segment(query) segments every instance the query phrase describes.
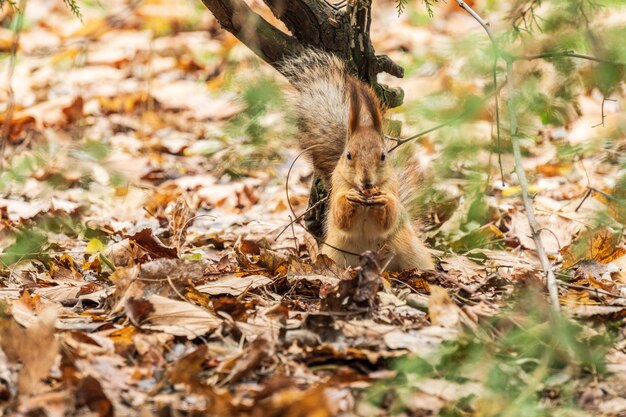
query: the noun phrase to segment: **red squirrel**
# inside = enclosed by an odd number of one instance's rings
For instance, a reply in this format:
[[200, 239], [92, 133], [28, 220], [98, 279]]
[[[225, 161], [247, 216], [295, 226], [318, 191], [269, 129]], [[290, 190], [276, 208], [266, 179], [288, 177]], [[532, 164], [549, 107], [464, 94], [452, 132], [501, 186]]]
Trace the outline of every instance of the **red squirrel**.
[[330, 53], [309, 49], [299, 55], [284, 61], [281, 70], [296, 89], [289, 97], [296, 116], [299, 146], [307, 152], [316, 172], [330, 188], [328, 212], [321, 251], [342, 266], [356, 266], [360, 262], [357, 255], [369, 250], [377, 252], [386, 247], [392, 254], [386, 270], [397, 271], [410, 269], [433, 270], [434, 265], [431, 255], [417, 235], [409, 214], [400, 198], [398, 176], [387, 155], [383, 129], [384, 108], [372, 88], [349, 73], [344, 62]]

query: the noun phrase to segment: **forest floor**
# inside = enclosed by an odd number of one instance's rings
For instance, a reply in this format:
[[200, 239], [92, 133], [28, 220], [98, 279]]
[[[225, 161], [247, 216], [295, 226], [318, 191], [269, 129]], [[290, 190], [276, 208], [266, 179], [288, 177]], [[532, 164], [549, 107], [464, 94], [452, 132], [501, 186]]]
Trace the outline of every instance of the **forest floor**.
[[[7, 119], [8, 84], [14, 93], [9, 139], [0, 176], [0, 408], [6, 414], [31, 416], [98, 415], [328, 416], [333, 415], [552, 415], [626, 415], [626, 250], [621, 230], [597, 226], [602, 213], [623, 224], [625, 215], [611, 198], [626, 151], [623, 101], [607, 101], [594, 89], [578, 97], [576, 116], [564, 127], [537, 126], [524, 144], [524, 160], [543, 240], [557, 276], [563, 316], [552, 314], [509, 152], [502, 153], [503, 186], [496, 155], [490, 151], [493, 113], [418, 140], [422, 170], [435, 173], [443, 154], [457, 148], [455, 158], [444, 161], [458, 173], [438, 182], [437, 194], [448, 197], [426, 206], [423, 234], [444, 272], [382, 273], [367, 266], [343, 270], [318, 253], [317, 242], [292, 218], [306, 210], [312, 168], [299, 154], [283, 101], [287, 82], [223, 30], [199, 1], [84, 2], [80, 21], [59, 1], [29, 0], [14, 63], [11, 57], [15, 16], [7, 4], [0, 12], [0, 113], [0, 126]], [[386, 53], [406, 68], [406, 78], [385, 80], [406, 90], [406, 105], [390, 113], [403, 123], [403, 138], [437, 123], [419, 114], [429, 104], [423, 99], [443, 92], [481, 95], [488, 73], [475, 79], [454, 56], [468, 33], [485, 36], [473, 18], [449, 5], [436, 9], [432, 20], [418, 4], [399, 17], [392, 3], [378, 2], [371, 35], [378, 53]], [[485, 166], [482, 176], [464, 169], [469, 158]], [[450, 148], [446, 135], [460, 139], [461, 146]]]

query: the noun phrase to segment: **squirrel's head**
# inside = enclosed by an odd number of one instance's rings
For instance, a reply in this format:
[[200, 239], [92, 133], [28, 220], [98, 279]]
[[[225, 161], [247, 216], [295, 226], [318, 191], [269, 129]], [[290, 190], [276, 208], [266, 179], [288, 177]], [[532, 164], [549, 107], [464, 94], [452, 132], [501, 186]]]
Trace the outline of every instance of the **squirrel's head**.
[[373, 91], [355, 81], [349, 82], [350, 108], [347, 138], [343, 154], [340, 158], [338, 168], [344, 179], [355, 188], [362, 191], [383, 185], [382, 182], [387, 181], [390, 176], [391, 165], [387, 160], [382, 123], [382, 113], [381, 106]]

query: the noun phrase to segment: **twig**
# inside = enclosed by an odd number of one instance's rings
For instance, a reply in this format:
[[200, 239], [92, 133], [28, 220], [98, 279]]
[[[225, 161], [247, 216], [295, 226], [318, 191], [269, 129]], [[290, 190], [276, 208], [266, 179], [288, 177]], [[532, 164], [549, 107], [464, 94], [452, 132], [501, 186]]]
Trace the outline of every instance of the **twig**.
[[457, 0], [458, 5], [468, 12], [485, 30], [495, 48], [499, 51], [495, 39], [491, 30], [489, 22], [488, 22], [483, 19], [468, 5], [462, 0]]
[[534, 213], [534, 207], [528, 189], [528, 183], [523, 166], [522, 161], [521, 149], [517, 132], [517, 119], [515, 111], [514, 100], [515, 95], [512, 70], [512, 61], [507, 61], [507, 74], [509, 93], [507, 101], [510, 123], [511, 140], [515, 162], [515, 169], [519, 182], [522, 193], [522, 198], [531, 232], [536, 248], [537, 254], [543, 270], [546, 275], [546, 283], [551, 300], [552, 308], [558, 311], [560, 308], [558, 292], [558, 288], [555, 276], [543, 245], [538, 226]]
[[594, 128], [600, 126], [600, 125], [604, 127], [605, 125], [604, 121], [606, 116], [605, 113], [604, 105], [606, 101], [616, 102], [618, 100], [613, 99], [609, 99], [605, 97], [604, 97], [602, 101], [601, 110], [601, 116], [602, 118], [600, 123], [593, 126], [591, 127]]
[[318, 201], [301, 214], [292, 220], [290, 215], [290, 221], [281, 231], [274, 239], [274, 241], [278, 240], [278, 239], [287, 229], [288, 228], [295, 223], [297, 223], [301, 218], [314, 209], [319, 205], [324, 202], [329, 198], [325, 197]]
[[403, 139], [394, 138], [389, 136], [386, 136], [387, 139], [398, 142], [394, 146], [387, 151], [389, 153], [396, 149], [400, 146], [410, 141], [442, 128], [450, 125], [459, 120], [463, 118], [467, 115], [468, 111], [465, 111], [457, 116], [431, 128], [425, 130], [407, 138]]
[[558, 284], [569, 288], [581, 290], [585, 290], [598, 294], [602, 294], [614, 297], [615, 298], [626, 298], [626, 297], [616, 294], [614, 294], [608, 291], [596, 288], [591, 288], [580, 285], [572, 284], [564, 282], [559, 280]]
[[24, 18], [25, 9], [27, 4], [27, 0], [20, 0], [17, 13], [13, 35], [10, 56], [9, 67], [7, 75], [7, 81], [8, 101], [4, 119], [0, 141], [0, 170], [4, 170], [4, 159], [6, 147], [10, 138], [11, 124], [15, 103], [15, 97], [12, 85], [12, 80], [15, 72], [17, 51]]
[[574, 212], [578, 212], [581, 207], [586, 200], [591, 194], [592, 192], [592, 190], [589, 186], [583, 197], [581, 201], [574, 211]]
[[528, 56], [515, 56], [511, 55], [510, 58], [513, 60], [532, 60], [549, 58], [558, 57], [564, 57], [577, 58], [602, 63], [619, 66], [626, 65], [625, 63], [612, 61], [600, 58], [594, 56], [577, 53], [573, 51], [556, 51], [554, 52], [547, 52], [539, 54]]
[[502, 186], [505, 186], [503, 167], [502, 161], [501, 142], [500, 113], [499, 115], [499, 91], [497, 87], [497, 72], [496, 74], [497, 66], [498, 56], [497, 53], [494, 57], [493, 68], [492, 67], [493, 80], [495, 92], [495, 104], [496, 126], [496, 139], [498, 159], [498, 164], [500, 172]]
[[[385, 135], [385, 139], [397, 142], [394, 146], [387, 151], [388, 153], [396, 149], [400, 146], [410, 141], [414, 140], [427, 134], [440, 129], [451, 125], [457, 121], [465, 118], [465, 117], [474, 112], [471, 108], [464, 111], [458, 115], [435, 126], [427, 129], [409, 137], [402, 139], [396, 138], [391, 136]], [[482, 98], [481, 104], [485, 102], [491, 98], [492, 94], [496, 95], [496, 104], [497, 102], [497, 96], [506, 83], [506, 81], [498, 86], [494, 85], [494, 91]], [[497, 123], [499, 127], [499, 115], [497, 115]]]

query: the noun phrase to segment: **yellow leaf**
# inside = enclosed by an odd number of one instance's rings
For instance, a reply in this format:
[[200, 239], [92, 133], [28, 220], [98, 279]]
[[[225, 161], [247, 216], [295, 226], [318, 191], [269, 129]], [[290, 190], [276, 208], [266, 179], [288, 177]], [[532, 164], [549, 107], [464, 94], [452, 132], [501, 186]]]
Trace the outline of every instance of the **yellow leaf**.
[[[511, 186], [506, 188], [502, 190], [502, 196], [505, 197], [509, 197], [517, 195], [522, 192], [521, 191], [521, 187], [518, 185], [514, 186]], [[537, 185], [529, 185], [529, 193], [532, 194], [536, 193], [541, 190], [540, 189]]]
[[544, 176], [549, 177], [564, 176], [572, 170], [572, 162], [560, 162], [558, 163], [551, 163], [539, 165], [536, 168], [536, 172]]
[[621, 195], [618, 193], [622, 190], [614, 190], [609, 193], [598, 190], [592, 189], [591, 190], [593, 197], [607, 206], [607, 210], [610, 216], [617, 221], [622, 224], [626, 224], [626, 199], [617, 197], [614, 195]]
[[128, 326], [115, 330], [107, 336], [116, 344], [121, 344], [128, 345], [133, 343], [133, 338], [136, 333], [136, 328], [132, 326]]
[[71, 34], [68, 38], [85, 37], [93, 39], [97, 39], [105, 33], [110, 29], [106, 19], [100, 18], [88, 20], [81, 28]]
[[583, 232], [572, 244], [561, 249], [560, 252], [564, 259], [562, 267], [567, 269], [582, 260], [595, 260], [601, 263], [607, 263], [626, 255], [626, 248], [620, 246], [621, 238], [621, 233], [612, 231], [611, 229], [606, 228]]
[[97, 253], [101, 251], [105, 248], [104, 244], [98, 239], [94, 238], [89, 241], [86, 248], [86, 253], [91, 255]]

